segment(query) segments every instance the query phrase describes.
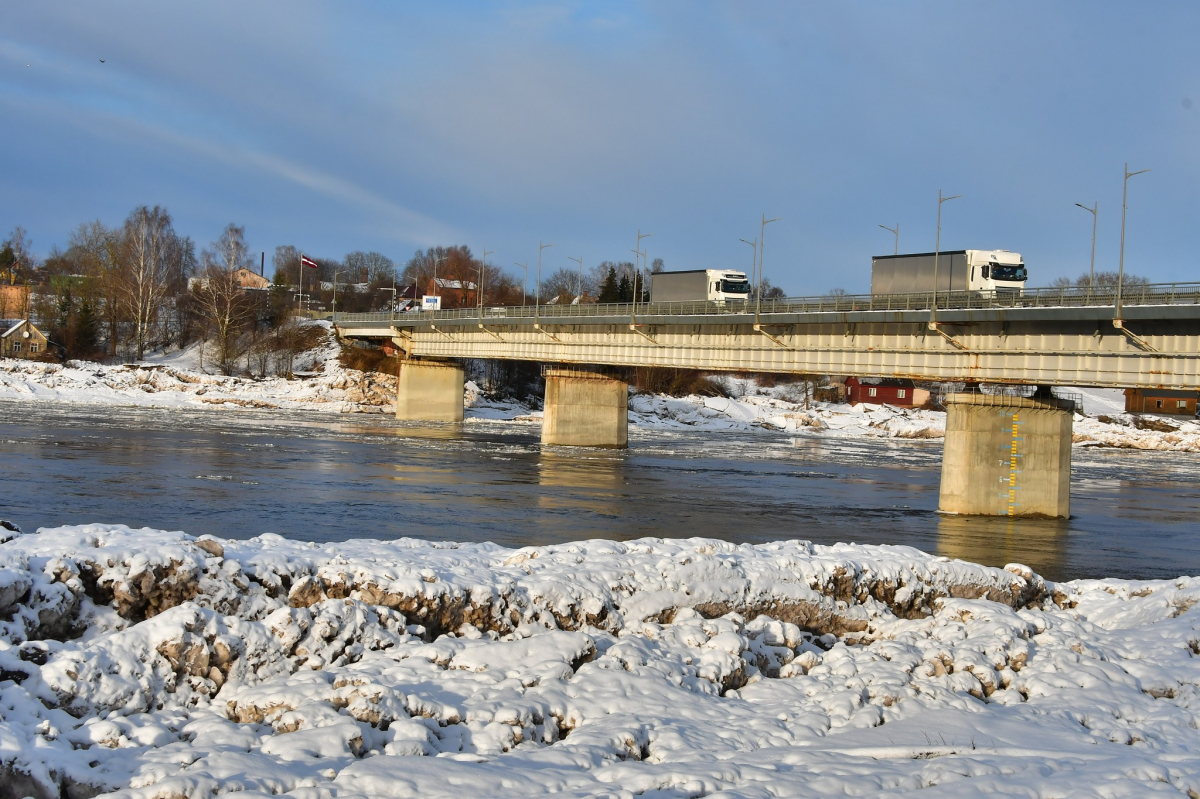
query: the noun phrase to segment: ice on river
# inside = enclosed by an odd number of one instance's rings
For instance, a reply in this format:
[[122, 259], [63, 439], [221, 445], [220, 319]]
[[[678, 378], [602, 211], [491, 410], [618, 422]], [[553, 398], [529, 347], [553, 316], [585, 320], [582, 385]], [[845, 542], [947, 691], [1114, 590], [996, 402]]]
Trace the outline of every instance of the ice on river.
[[248, 540], [196, 539], [183, 533], [88, 524], [16, 535], [0, 545], [0, 796], [90, 795], [105, 790], [122, 797], [207, 797], [217, 793], [306, 797], [497, 796], [800, 796], [921, 794], [958, 797], [988, 792], [1031, 797], [1200, 795], [1200, 580], [1047, 582], [1018, 564], [1002, 570], [931, 556], [907, 547], [817, 546], [801, 541], [739, 546], [713, 540], [590, 541], [515, 550], [494, 545], [364, 540], [316, 546], [270, 535]]

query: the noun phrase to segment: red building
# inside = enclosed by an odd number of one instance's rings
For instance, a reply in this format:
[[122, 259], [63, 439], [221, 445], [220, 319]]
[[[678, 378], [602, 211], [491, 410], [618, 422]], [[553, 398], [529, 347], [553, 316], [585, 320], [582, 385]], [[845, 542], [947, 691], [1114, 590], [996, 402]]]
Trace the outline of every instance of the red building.
[[908, 407], [925, 405], [929, 398], [929, 390], [915, 388], [912, 380], [892, 378], [850, 377], [845, 380], [847, 402], [852, 405], [862, 403], [885, 404]]

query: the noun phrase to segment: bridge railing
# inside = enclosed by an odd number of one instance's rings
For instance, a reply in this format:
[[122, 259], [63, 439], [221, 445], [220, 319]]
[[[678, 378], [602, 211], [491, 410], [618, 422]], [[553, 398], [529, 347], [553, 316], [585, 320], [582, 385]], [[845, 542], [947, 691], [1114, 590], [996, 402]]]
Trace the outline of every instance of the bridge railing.
[[[763, 314], [869, 311], [911, 311], [930, 310], [936, 302], [938, 310], [1039, 307], [1116, 307], [1116, 286], [1091, 287], [1053, 287], [1029, 289], [1022, 291], [951, 291], [872, 295], [833, 294], [814, 297], [788, 297], [762, 300], [760, 305], [751, 300], [708, 302], [550, 304], [496, 307], [476, 307], [392, 314], [386, 311], [365, 313], [338, 313], [334, 320], [339, 323], [379, 323], [394, 320], [477, 320], [483, 323], [500, 319], [558, 320], [589, 317], [627, 317], [633, 320], [640, 316], [713, 316], [755, 313], [756, 307]], [[1121, 300], [1124, 306], [1200, 304], [1200, 282], [1123, 285]]]

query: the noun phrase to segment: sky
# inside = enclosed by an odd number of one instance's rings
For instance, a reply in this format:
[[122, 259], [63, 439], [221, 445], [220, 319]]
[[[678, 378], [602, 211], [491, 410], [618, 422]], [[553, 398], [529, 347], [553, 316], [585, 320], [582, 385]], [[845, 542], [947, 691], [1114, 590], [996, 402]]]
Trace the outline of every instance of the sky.
[[378, 250], [403, 263], [419, 248], [463, 243], [519, 276], [523, 261], [535, 272], [539, 242], [548, 242], [542, 270], [631, 258], [639, 229], [649, 259], [663, 258], [667, 269], [749, 268], [763, 213], [767, 216], [764, 275], [792, 295], [869, 291], [870, 257], [893, 252], [893, 236], [878, 225], [899, 226], [902, 253], [934, 249], [938, 190], [963, 196], [943, 205], [941, 248], [1009, 249], [1024, 254], [1033, 286], [1088, 270], [1093, 218], [1074, 204], [1098, 202], [1097, 270], [1117, 268], [1124, 167], [1153, 170], [1129, 180], [1126, 269], [1159, 282], [1200, 280], [1200, 47], [1200, 5], [1193, 2], [620, 2], [591, 3], [223, 2], [66, 1], [7, 4], [0, 19], [0, 236], [20, 224], [41, 256], [89, 219], [116, 226], [139, 204], [166, 206], [180, 231], [206, 247], [230, 222], [245, 226], [250, 249], [268, 253], [284, 243], [332, 259], [354, 250]]

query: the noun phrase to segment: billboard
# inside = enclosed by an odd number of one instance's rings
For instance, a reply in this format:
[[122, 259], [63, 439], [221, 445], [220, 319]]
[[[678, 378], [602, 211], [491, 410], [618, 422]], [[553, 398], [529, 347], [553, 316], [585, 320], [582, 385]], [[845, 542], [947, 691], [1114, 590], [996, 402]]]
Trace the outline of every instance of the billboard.
[[422, 297], [422, 310], [431, 311], [440, 310], [441, 300], [440, 296], [434, 296], [426, 295]]

